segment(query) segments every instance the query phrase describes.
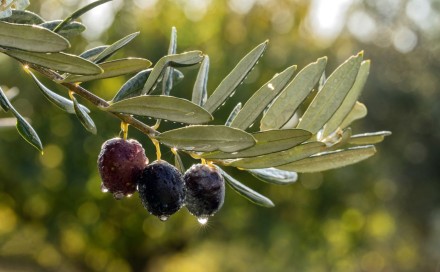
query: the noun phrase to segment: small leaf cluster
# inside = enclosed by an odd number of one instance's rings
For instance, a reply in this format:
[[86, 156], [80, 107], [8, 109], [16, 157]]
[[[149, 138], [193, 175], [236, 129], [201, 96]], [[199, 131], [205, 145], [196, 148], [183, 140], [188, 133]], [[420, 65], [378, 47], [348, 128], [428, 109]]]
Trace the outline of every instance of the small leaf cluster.
[[[350, 125], [367, 114], [366, 106], [358, 101], [370, 71], [370, 61], [363, 59], [363, 52], [350, 57], [326, 77], [327, 58], [323, 57], [299, 70], [297, 66], [293, 65], [280, 72], [263, 85], [244, 103], [238, 103], [228, 117], [224, 125], [208, 125], [214, 119], [215, 111], [227, 102], [257, 64], [268, 46], [268, 41], [261, 43], [244, 56], [212, 92], [208, 91], [209, 57], [200, 51], [177, 53], [177, 30], [173, 28], [167, 54], [151, 68], [152, 63], [147, 59], [131, 57], [110, 60], [113, 54], [131, 42], [139, 33], [133, 33], [111, 44], [90, 49], [79, 54], [65, 53], [70, 47], [69, 39], [83, 32], [86, 27], [75, 19], [97, 6], [110, 0], [100, 0], [85, 6], [63, 20], [45, 21], [33, 12], [13, 10], [11, 16], [0, 20], [0, 51], [22, 63], [43, 95], [60, 109], [75, 115], [89, 132], [96, 134], [98, 129], [89, 114], [90, 110], [79, 103], [78, 98], [87, 100], [101, 110], [113, 115], [122, 121], [125, 138], [129, 124], [146, 134], [157, 146], [158, 159], [160, 159], [160, 144], [170, 147], [175, 156], [175, 165], [184, 174], [185, 168], [179, 154], [185, 154], [217, 168], [231, 188], [258, 205], [273, 207], [273, 202], [237, 180], [225, 171], [226, 167], [233, 167], [247, 171], [259, 179], [274, 184], [289, 184], [297, 181], [297, 173], [323, 171], [356, 163], [372, 156], [376, 151], [374, 144], [381, 142], [391, 132], [385, 131], [352, 135]], [[82, 82], [119, 76], [135, 74], [120, 87], [111, 101], [106, 101], [81, 86]], [[0, 106], [5, 111], [10, 111], [17, 120], [17, 129], [26, 140], [42, 152], [43, 147], [38, 135], [26, 120], [14, 109], [7, 95], [0, 88]], [[179, 96], [175, 87], [184, 77], [179, 67], [199, 66], [190, 100]], [[68, 96], [62, 96], [42, 84], [32, 71], [35, 71], [66, 89]], [[167, 120], [181, 124], [177, 128], [166, 131], [159, 131], [161, 120]], [[152, 128], [136, 118], [147, 117], [157, 120]]]

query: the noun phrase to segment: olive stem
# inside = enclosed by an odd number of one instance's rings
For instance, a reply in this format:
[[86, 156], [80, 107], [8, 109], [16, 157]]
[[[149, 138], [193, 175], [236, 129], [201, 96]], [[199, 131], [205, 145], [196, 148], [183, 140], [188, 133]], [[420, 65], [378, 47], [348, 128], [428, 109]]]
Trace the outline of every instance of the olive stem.
[[[106, 101], [98, 96], [92, 93], [81, 86], [77, 83], [73, 83], [61, 82], [64, 78], [59, 74], [51, 70], [37, 65], [31, 64], [23, 64], [27, 65], [53, 81], [66, 87], [71, 91], [88, 101], [100, 109], [108, 107], [110, 104]], [[109, 112], [114, 116], [118, 118], [122, 121], [134, 127], [151, 138], [156, 136], [160, 134], [157, 130], [147, 125], [130, 115], [126, 114], [113, 112]]]

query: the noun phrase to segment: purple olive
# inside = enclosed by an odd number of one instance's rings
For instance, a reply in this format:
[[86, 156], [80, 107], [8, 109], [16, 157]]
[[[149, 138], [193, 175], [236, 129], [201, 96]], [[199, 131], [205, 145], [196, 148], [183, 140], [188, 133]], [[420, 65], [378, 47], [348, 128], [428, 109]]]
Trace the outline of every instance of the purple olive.
[[116, 199], [120, 199], [126, 196], [131, 196], [136, 190], [136, 182], [142, 171], [148, 163], [148, 159], [145, 154], [145, 151], [140, 143], [133, 139], [125, 140], [121, 138], [114, 138], [106, 141], [102, 146], [101, 151], [98, 157], [98, 167], [102, 182], [101, 187], [103, 192], [111, 192]]

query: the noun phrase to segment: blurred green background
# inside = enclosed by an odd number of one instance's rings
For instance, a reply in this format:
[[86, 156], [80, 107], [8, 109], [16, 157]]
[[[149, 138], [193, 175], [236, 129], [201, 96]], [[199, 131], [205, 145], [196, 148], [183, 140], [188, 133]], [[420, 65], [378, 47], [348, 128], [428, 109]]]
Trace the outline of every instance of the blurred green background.
[[[277, 206], [271, 209], [255, 206], [228, 188], [224, 208], [203, 227], [184, 208], [164, 223], [145, 212], [137, 196], [117, 202], [110, 194], [101, 194], [96, 162], [101, 143], [119, 134], [119, 121], [89, 105], [99, 133], [95, 136], [87, 133], [74, 115], [67, 115], [48, 102], [18, 64], [4, 55], [0, 56], [0, 85], [17, 88], [21, 91], [12, 103], [25, 116], [30, 118], [45, 147], [43, 156], [23, 141], [14, 129], [0, 131], [0, 271], [332, 271], [437, 271], [440, 267], [440, 6], [439, 0], [357, 0], [315, 1], [291, 0], [189, 0], [114, 0], [84, 15], [81, 19], [88, 28], [84, 35], [73, 39], [71, 52], [78, 54], [87, 48], [110, 43], [140, 29], [141, 35], [115, 57], [136, 56], [156, 61], [167, 52], [171, 27], [176, 26], [178, 33], [178, 52], [197, 49], [209, 55], [211, 60], [209, 87], [211, 92], [242, 56], [262, 41], [270, 39], [268, 51], [235, 96], [215, 115], [221, 124], [236, 103], [245, 100], [275, 73], [293, 64], [301, 68], [325, 54], [328, 58], [327, 75], [349, 56], [365, 49], [365, 59], [372, 59], [372, 72], [360, 100], [369, 108], [369, 115], [354, 125], [354, 133], [390, 130], [394, 133], [378, 146], [378, 152], [374, 157], [356, 165], [321, 173], [301, 175], [297, 183], [285, 187], [265, 184], [238, 170], [231, 172], [243, 182], [272, 199]], [[47, 20], [63, 18], [88, 1], [61, 0], [32, 1], [29, 10], [39, 13]], [[111, 99], [127, 78], [120, 77], [84, 84], [87, 88], [106, 99]], [[185, 68], [185, 81], [175, 87], [174, 94], [189, 98], [197, 68]], [[154, 148], [146, 137], [132, 129], [129, 135], [142, 142], [151, 161], [155, 159]], [[163, 148], [164, 158], [172, 160], [172, 153]], [[43, 80], [49, 86], [66, 95], [65, 91]], [[185, 157], [186, 168], [195, 162]], [[0, 117], [11, 117], [3, 112]]]

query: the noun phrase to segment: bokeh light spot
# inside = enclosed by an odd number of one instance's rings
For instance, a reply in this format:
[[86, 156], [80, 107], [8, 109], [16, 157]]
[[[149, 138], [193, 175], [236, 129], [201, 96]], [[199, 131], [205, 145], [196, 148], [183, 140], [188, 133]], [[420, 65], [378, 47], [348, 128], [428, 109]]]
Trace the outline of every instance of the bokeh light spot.
[[44, 147], [44, 155], [40, 156], [39, 157], [41, 164], [46, 167], [50, 168], [54, 168], [59, 166], [62, 162], [64, 157], [64, 153], [63, 150], [57, 145], [51, 144]]
[[368, 231], [370, 235], [374, 237], [379, 239], [383, 239], [387, 238], [393, 234], [394, 234], [395, 228], [395, 222], [393, 218], [387, 213], [384, 211], [379, 211], [369, 216], [368, 220]]
[[3, 205], [0, 204], [0, 235], [2, 235], [10, 232], [13, 231], [17, 223], [17, 217], [15, 213], [12, 209], [7, 206]]

